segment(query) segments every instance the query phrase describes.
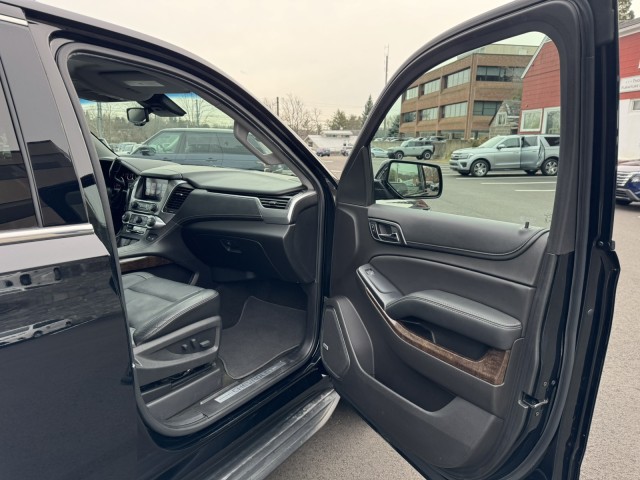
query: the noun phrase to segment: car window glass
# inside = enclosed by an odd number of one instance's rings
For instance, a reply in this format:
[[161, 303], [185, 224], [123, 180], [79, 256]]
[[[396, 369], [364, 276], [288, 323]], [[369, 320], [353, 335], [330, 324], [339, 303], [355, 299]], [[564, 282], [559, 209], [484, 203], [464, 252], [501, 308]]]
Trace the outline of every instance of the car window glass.
[[[89, 128], [96, 136], [122, 156], [137, 157], [180, 164], [214, 168], [232, 168], [289, 176], [293, 186], [302, 184], [284, 162], [278, 162], [279, 157], [266, 146], [253, 129], [242, 122], [244, 128], [236, 129], [236, 113], [227, 107], [219, 107], [223, 103], [200, 92], [190, 91], [191, 86], [145, 66], [124, 66], [116, 59], [107, 59], [86, 53], [71, 55], [68, 63], [70, 75], [75, 85], [83, 85], [78, 95]], [[115, 71], [130, 72], [111, 78], [114, 85], [95, 82], [95, 71], [111, 72]], [[124, 92], [136, 88], [144, 89], [144, 93], [133, 91], [130, 100], [123, 99]], [[147, 78], [141, 85], [139, 80], [128, 80], [127, 75]], [[241, 141], [235, 135], [244, 132], [245, 139]], [[148, 89], [152, 89], [154, 95], [149, 98]], [[242, 188], [251, 188], [251, 185], [236, 185]], [[239, 177], [229, 177], [230, 182]]]
[[147, 142], [146, 145], [155, 149], [159, 153], [177, 153], [181, 134], [178, 132], [165, 132], [159, 134]]
[[185, 154], [201, 153], [204, 154], [221, 154], [221, 151], [217, 136], [215, 134], [195, 132], [186, 132], [185, 137]]
[[222, 134], [218, 134], [218, 136], [222, 150], [224, 154], [235, 154], [252, 155], [250, 151], [238, 141], [232, 133], [226, 133]]
[[[374, 176], [381, 171], [376, 181], [377, 195], [382, 191], [379, 184], [384, 173], [381, 166], [390, 160], [435, 163], [441, 167], [443, 174], [442, 195], [438, 198], [428, 198], [426, 202], [396, 201], [392, 195], [380, 195], [376, 202], [392, 208], [417, 208], [451, 214], [547, 227], [551, 224], [556, 181], [560, 160], [560, 58], [554, 43], [542, 33], [532, 32], [477, 48], [454, 57], [432, 68], [404, 87], [404, 92], [412, 91], [418, 94], [400, 96], [372, 137], [369, 151], [378, 148], [386, 152], [386, 156], [371, 155]], [[402, 143], [398, 139], [417, 139]]]
[[0, 88], [0, 230], [4, 230], [37, 227], [37, 222], [30, 184], [25, 163], [17, 142], [16, 136], [2, 88]]
[[560, 137], [558, 136], [545, 136], [544, 138], [545, 140], [548, 144], [550, 146], [556, 147], [560, 145]]

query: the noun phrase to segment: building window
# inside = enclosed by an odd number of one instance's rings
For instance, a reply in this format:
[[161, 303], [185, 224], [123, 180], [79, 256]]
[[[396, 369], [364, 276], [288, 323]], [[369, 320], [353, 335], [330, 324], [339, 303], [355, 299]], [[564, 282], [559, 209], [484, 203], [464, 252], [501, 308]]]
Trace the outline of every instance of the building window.
[[537, 109], [533, 110], [526, 110], [522, 112], [521, 123], [520, 131], [527, 132], [538, 132], [541, 130], [542, 118], [542, 109]]
[[494, 116], [501, 104], [501, 102], [493, 101], [474, 101], [473, 116]]
[[468, 67], [467, 69], [448, 75], [444, 77], [444, 88], [449, 88], [469, 82], [470, 78], [470, 70]]
[[419, 97], [418, 96], [418, 88], [417, 86], [407, 90], [405, 96], [405, 100], [408, 100]]
[[471, 139], [479, 139], [486, 138], [488, 139], [490, 135], [488, 131], [472, 131], [470, 140]]
[[507, 116], [506, 112], [500, 112], [497, 114], [496, 121], [496, 125], [501, 126], [507, 125]]
[[632, 100], [631, 103], [631, 110], [634, 111], [640, 111], [640, 100]]
[[436, 92], [440, 90], [440, 86], [441, 80], [440, 78], [437, 79], [423, 84], [423, 95], [425, 95]]
[[542, 127], [542, 133], [549, 134], [560, 134], [560, 108], [558, 107], [556, 108], [548, 108], [544, 110], [544, 113]]
[[402, 123], [404, 123], [415, 122], [416, 118], [416, 113], [415, 111], [413, 112], [407, 112], [403, 113], [402, 118]]
[[461, 117], [467, 115], [467, 102], [463, 102], [454, 104], [447, 105], [442, 107], [442, 118]]
[[443, 130], [440, 132], [442, 136], [444, 136], [449, 139], [463, 139], [464, 137], [464, 130]]
[[476, 81], [488, 81], [511, 82], [521, 79], [524, 69], [521, 67], [509, 67], [487, 66], [478, 66], [476, 73]]
[[430, 108], [422, 110], [421, 109], [420, 115], [420, 119], [424, 121], [427, 120], [436, 120], [438, 117], [438, 109], [439, 108], [435, 107], [434, 108]]

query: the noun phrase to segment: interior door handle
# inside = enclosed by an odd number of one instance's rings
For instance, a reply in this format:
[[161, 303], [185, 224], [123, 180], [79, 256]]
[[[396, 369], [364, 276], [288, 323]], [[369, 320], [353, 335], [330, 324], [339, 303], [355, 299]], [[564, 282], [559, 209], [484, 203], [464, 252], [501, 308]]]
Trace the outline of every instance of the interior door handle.
[[396, 243], [400, 243], [400, 240], [398, 234], [394, 232], [389, 234], [379, 233], [378, 234], [379, 239], [383, 241]]
[[390, 221], [374, 219], [369, 219], [369, 226], [370, 232], [373, 238], [381, 242], [397, 244], [406, 244], [400, 225]]

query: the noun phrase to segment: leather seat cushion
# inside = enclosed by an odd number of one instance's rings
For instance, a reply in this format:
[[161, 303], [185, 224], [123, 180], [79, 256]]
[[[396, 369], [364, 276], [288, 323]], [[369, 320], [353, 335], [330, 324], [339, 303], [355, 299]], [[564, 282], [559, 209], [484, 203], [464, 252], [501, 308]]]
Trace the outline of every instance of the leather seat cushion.
[[145, 272], [136, 272], [123, 275], [122, 279], [129, 326], [134, 329], [133, 338], [137, 345], [162, 336], [197, 321], [216, 316], [220, 314], [220, 297], [217, 291], [194, 286], [160, 278]]

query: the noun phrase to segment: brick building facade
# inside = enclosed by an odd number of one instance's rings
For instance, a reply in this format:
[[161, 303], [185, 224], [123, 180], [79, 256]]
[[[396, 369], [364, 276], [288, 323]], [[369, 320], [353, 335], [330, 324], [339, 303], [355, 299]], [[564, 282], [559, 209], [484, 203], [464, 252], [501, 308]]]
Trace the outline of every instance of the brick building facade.
[[488, 136], [490, 123], [503, 101], [520, 97], [522, 86], [521, 76], [535, 50], [535, 47], [515, 45], [490, 45], [467, 54], [459, 56], [456, 60], [426, 73], [413, 83], [404, 94], [402, 98], [399, 129], [401, 136], [408, 137], [441, 135], [451, 138], [477, 138]]
[[[560, 133], [560, 60], [554, 44], [547, 39], [541, 45], [523, 74], [522, 107], [519, 129], [520, 133]], [[620, 95], [619, 106], [619, 132], [618, 157], [621, 160], [640, 159], [640, 19], [620, 22], [619, 31]]]
[[559, 55], [554, 43], [548, 39], [545, 39], [532, 58], [523, 75], [523, 84], [519, 133], [547, 133], [560, 134], [560, 64]]

